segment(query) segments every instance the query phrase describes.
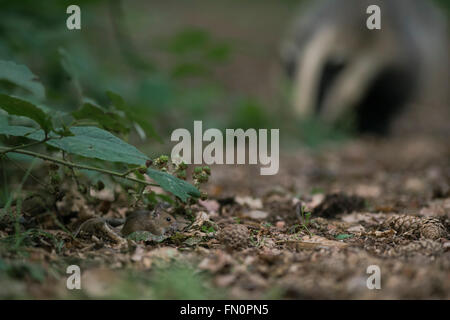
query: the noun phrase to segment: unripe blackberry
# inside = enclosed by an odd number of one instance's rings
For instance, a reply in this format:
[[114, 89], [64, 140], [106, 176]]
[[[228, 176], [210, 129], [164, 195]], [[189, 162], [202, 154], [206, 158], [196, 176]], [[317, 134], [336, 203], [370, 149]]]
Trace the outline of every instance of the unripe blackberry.
[[178, 169], [182, 170], [186, 170], [187, 168], [187, 164], [183, 162], [182, 161], [179, 165], [178, 163]]
[[203, 170], [207, 175], [211, 175], [211, 170], [209, 166], [205, 166], [204, 165]]
[[138, 172], [142, 174], [145, 174], [147, 172], [147, 168], [145, 167], [140, 167], [139, 169], [138, 167]]
[[187, 170], [182, 170], [177, 172], [177, 177], [181, 179], [185, 180], [187, 176], [186, 171]]
[[203, 168], [201, 167], [195, 167], [194, 172], [196, 174], [200, 174], [203, 170]]

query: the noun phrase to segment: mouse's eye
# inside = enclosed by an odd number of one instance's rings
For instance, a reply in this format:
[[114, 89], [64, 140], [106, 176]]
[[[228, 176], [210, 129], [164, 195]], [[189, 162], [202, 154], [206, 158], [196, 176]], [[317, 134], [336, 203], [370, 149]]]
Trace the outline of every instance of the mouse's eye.
[[170, 222], [172, 220], [170, 219], [172, 218], [168, 217], [167, 216], [166, 221]]

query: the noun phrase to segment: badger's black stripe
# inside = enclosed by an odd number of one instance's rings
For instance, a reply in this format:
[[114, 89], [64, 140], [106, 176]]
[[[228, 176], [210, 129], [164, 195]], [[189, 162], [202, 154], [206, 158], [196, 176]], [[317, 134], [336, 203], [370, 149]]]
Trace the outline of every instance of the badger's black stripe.
[[338, 74], [344, 69], [346, 65], [345, 63], [332, 62], [328, 61], [325, 65], [322, 71], [320, 80], [316, 107], [315, 111], [317, 115], [321, 112], [326, 94], [330, 88], [333, 84]]
[[357, 129], [361, 132], [371, 132], [381, 134], [386, 134], [390, 123], [396, 114], [400, 112], [413, 95], [415, 85], [414, 81], [415, 77], [408, 71], [396, 68], [387, 68], [380, 71], [378, 75], [369, 87], [360, 103], [355, 106], [355, 110], [357, 118]]

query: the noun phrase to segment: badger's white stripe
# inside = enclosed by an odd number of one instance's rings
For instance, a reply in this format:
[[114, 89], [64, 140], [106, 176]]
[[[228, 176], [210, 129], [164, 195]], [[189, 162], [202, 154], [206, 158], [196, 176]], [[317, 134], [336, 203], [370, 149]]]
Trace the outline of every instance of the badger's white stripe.
[[357, 59], [350, 64], [338, 77], [325, 98], [323, 106], [321, 110], [321, 114], [324, 120], [330, 123], [334, 122], [351, 107], [356, 105], [364, 96], [377, 75], [379, 70], [382, 70], [385, 63], [384, 56], [380, 55], [376, 52], [368, 51], [359, 55]]
[[298, 56], [298, 66], [294, 81], [295, 86], [293, 89], [293, 99], [296, 112], [301, 116], [308, 116], [312, 114], [317, 99], [321, 72], [326, 61], [333, 48], [333, 39], [335, 36], [335, 32], [333, 26], [329, 25], [321, 28], [312, 38], [309, 43], [305, 45], [305, 49], [302, 55]]

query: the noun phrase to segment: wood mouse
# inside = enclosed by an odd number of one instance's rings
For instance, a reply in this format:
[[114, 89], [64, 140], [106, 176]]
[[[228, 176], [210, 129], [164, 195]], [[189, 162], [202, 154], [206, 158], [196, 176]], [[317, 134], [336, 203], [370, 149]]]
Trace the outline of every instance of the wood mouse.
[[143, 210], [138, 210], [131, 213], [127, 216], [125, 223], [121, 231], [122, 235], [126, 236], [136, 231], [146, 231], [150, 232], [155, 235], [162, 235], [170, 230], [176, 230], [177, 226], [176, 219], [166, 211], [161, 208], [157, 208], [153, 211]]

